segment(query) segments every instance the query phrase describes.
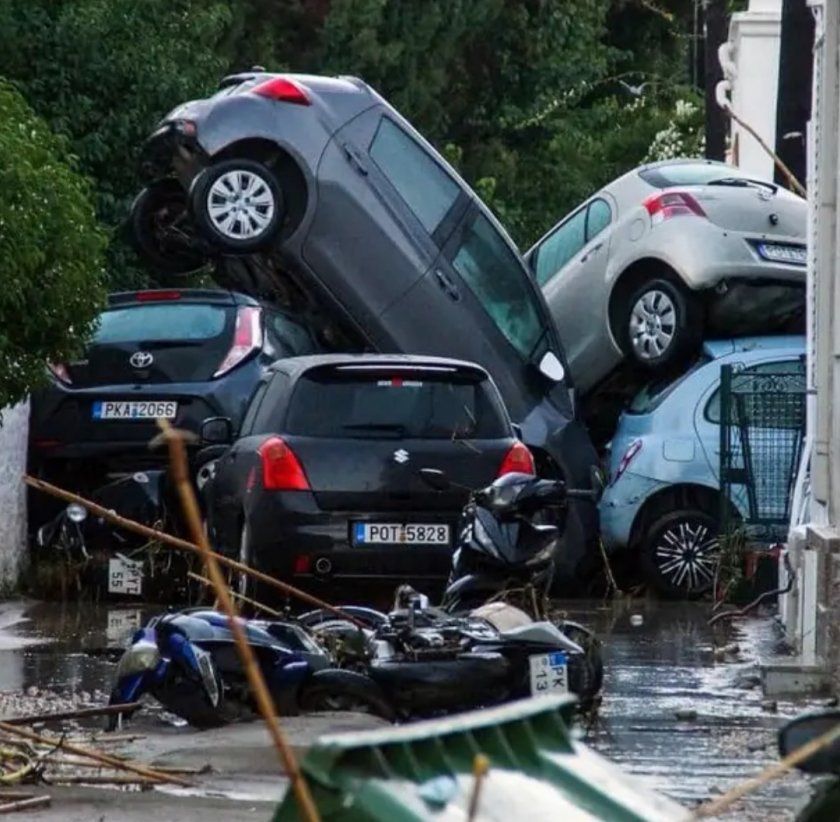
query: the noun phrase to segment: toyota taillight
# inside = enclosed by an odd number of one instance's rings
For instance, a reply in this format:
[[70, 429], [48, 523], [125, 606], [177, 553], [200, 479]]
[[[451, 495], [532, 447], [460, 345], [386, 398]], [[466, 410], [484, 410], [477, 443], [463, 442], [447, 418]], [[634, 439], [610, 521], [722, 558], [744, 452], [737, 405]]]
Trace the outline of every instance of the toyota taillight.
[[72, 384], [72, 378], [66, 365], [62, 363], [47, 363], [48, 367], [52, 374], [61, 382], [68, 385]]
[[310, 486], [300, 462], [295, 454], [285, 441], [280, 437], [271, 437], [261, 444], [258, 451], [262, 464], [262, 480], [264, 489], [274, 491], [309, 490]]
[[232, 346], [219, 367], [213, 376], [218, 377], [227, 373], [242, 362], [248, 356], [262, 346], [263, 340], [260, 309], [256, 307], [240, 307], [237, 312], [235, 333]]
[[507, 453], [502, 463], [497, 476], [498, 477], [511, 473], [517, 473], [536, 474], [536, 468], [533, 456], [528, 448], [523, 442], [516, 441]]
[[619, 462], [618, 466], [612, 479], [612, 483], [615, 483], [627, 469], [634, 458], [638, 454], [641, 449], [643, 444], [642, 440], [638, 439], [632, 442], [627, 449]]
[[285, 77], [275, 77], [260, 83], [251, 89], [251, 93], [272, 100], [300, 105], [309, 106], [311, 102], [305, 90], [295, 82]]
[[695, 198], [686, 192], [669, 191], [654, 194], [645, 199], [643, 203], [651, 219], [651, 223], [655, 225], [669, 219], [679, 216], [693, 216], [706, 217], [705, 213]]

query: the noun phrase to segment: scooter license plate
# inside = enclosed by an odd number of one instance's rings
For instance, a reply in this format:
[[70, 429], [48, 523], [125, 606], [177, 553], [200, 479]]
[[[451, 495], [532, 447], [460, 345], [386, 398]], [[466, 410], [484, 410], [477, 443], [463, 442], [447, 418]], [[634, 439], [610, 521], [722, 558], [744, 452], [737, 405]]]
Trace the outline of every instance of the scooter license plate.
[[198, 648], [194, 648], [195, 653], [201, 677], [213, 707], [217, 706], [219, 702], [219, 691], [212, 661], [210, 654], [202, 649]]
[[536, 695], [568, 693], [568, 655], [564, 652], [555, 652], [546, 654], [529, 656], [531, 695]]

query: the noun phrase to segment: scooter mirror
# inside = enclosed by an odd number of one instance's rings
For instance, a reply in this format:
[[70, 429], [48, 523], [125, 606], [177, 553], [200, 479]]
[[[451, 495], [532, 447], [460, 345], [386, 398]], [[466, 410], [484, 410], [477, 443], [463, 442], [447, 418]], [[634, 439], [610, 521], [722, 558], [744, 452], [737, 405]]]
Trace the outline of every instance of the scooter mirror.
[[[836, 710], [803, 713], [792, 719], [779, 730], [778, 742], [779, 754], [783, 758], [816, 739], [835, 730], [840, 731], [840, 711]], [[815, 752], [797, 765], [798, 769], [806, 773], [817, 774], [840, 774], [840, 737], [836, 737], [826, 745]]]
[[423, 480], [428, 486], [437, 491], [443, 491], [447, 490], [451, 487], [451, 483], [443, 472], [437, 469], [424, 468], [420, 470], [420, 475]]

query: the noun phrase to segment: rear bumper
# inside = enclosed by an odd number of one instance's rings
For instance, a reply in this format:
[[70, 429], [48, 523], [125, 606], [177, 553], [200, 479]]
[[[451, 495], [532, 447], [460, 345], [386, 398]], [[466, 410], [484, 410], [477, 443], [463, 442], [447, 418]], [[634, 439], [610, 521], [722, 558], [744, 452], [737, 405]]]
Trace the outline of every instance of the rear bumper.
[[254, 489], [254, 498], [247, 514], [253, 562], [260, 570], [285, 580], [309, 580], [326, 584], [333, 580], [386, 581], [443, 581], [449, 574], [453, 545], [354, 545], [351, 535], [351, 523], [358, 521], [389, 523], [415, 522], [448, 524], [453, 541], [461, 511], [387, 511], [373, 512], [322, 511], [311, 492], [266, 492]]

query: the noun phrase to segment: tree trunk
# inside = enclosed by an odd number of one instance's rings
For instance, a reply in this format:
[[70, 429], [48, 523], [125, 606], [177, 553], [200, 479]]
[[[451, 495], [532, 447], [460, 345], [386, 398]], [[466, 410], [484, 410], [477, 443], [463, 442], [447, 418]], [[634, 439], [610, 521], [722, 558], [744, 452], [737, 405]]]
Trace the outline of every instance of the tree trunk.
[[[811, 112], [811, 93], [815, 28], [813, 15], [807, 5], [807, 0], [783, 0], [781, 27], [780, 56], [776, 127], [776, 151], [800, 182], [805, 185], [807, 176], [806, 149], [806, 128]], [[786, 177], [776, 168], [776, 182], [787, 186]]]
[[728, 39], [728, 15], [726, 9], [726, 0], [708, 0], [705, 10], [705, 34], [704, 41], [705, 63], [705, 158], [721, 161], [725, 160], [726, 138], [729, 129], [728, 115], [717, 105], [715, 93], [717, 83], [724, 78], [718, 57], [718, 47]]
[[0, 591], [5, 592], [17, 586], [26, 550], [26, 491], [22, 479], [26, 466], [29, 417], [29, 401], [4, 409], [0, 423]]

